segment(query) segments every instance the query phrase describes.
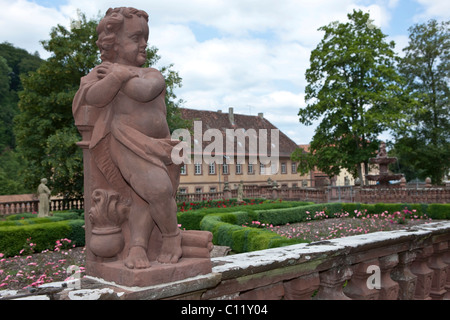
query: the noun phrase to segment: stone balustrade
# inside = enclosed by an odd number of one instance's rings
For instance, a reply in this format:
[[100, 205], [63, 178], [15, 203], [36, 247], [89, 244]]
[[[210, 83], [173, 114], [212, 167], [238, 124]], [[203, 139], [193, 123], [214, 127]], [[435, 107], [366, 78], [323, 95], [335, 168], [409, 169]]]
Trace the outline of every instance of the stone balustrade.
[[397, 300], [438, 300], [450, 298], [450, 221], [439, 221], [415, 226], [402, 230], [379, 232], [305, 244], [294, 245], [221, 257], [212, 258], [213, 267], [212, 273], [171, 283], [142, 288], [117, 286], [99, 279], [86, 277], [81, 280], [78, 287], [73, 285], [58, 294], [58, 299], [119, 299], [155, 300], [160, 299], [237, 300], [295, 300], [299, 299], [332, 300], [366, 299]]

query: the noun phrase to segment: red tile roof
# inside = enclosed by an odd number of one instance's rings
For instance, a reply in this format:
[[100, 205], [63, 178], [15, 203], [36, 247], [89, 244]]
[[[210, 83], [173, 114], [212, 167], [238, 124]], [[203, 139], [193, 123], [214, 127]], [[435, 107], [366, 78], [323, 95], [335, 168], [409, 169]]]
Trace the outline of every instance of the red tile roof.
[[[230, 108], [230, 112], [226, 113], [218, 111], [196, 110], [194, 109], [180, 108], [181, 113], [183, 118], [189, 120], [202, 122], [202, 129], [203, 135], [207, 129], [218, 129], [222, 132], [224, 146], [223, 147], [223, 152], [226, 152], [225, 142], [226, 140], [226, 129], [243, 129], [245, 130], [254, 129], [257, 134], [260, 133], [260, 129], [267, 129], [267, 153], [270, 157], [271, 143], [271, 130], [275, 129], [279, 131], [279, 157], [289, 157], [293, 151], [297, 148], [297, 144], [260, 114], [256, 116], [237, 114]], [[246, 138], [245, 149], [247, 155], [249, 145], [248, 138]], [[203, 141], [203, 149], [211, 143], [211, 141]], [[235, 143], [235, 148], [237, 148], [237, 143]], [[192, 134], [192, 139], [194, 139], [193, 132]]]

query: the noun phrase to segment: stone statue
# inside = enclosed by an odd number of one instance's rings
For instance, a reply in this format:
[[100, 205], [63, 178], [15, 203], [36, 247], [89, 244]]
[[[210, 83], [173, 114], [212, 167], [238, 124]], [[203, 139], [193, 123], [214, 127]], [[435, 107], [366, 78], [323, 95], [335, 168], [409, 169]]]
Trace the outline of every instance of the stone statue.
[[51, 192], [49, 188], [46, 186], [47, 182], [47, 178], [43, 178], [40, 182], [41, 182], [37, 189], [39, 201], [39, 204], [38, 217], [44, 217], [49, 215], [49, 201]]
[[[73, 101], [73, 111], [75, 122], [83, 137], [79, 145], [84, 148], [85, 186], [85, 204], [89, 210], [86, 240], [93, 256], [91, 265], [99, 268], [92, 273], [101, 276], [105, 266], [104, 259], [123, 261], [123, 266], [117, 267], [118, 273], [124, 272], [121, 267], [129, 270], [152, 269], [153, 265], [178, 263], [182, 257], [192, 257], [192, 245], [190, 241], [200, 245], [203, 253], [200, 258], [210, 258], [205, 249], [211, 247], [209, 233], [181, 233], [177, 223], [177, 207], [175, 197], [179, 182], [180, 167], [171, 161], [171, 151], [180, 141], [172, 141], [166, 118], [165, 91], [165, 80], [160, 72], [153, 68], [142, 68], [147, 59], [146, 49], [149, 32], [147, 13], [138, 9], [122, 7], [108, 10], [97, 28], [98, 37], [97, 44], [100, 50], [102, 63], [81, 79], [80, 87]], [[183, 249], [182, 239], [189, 244], [190, 250]], [[155, 283], [144, 281], [143, 286]]]
[[237, 201], [240, 202], [238, 203], [243, 202], [244, 193], [243, 186], [243, 181], [241, 180], [238, 186], [237, 193]]

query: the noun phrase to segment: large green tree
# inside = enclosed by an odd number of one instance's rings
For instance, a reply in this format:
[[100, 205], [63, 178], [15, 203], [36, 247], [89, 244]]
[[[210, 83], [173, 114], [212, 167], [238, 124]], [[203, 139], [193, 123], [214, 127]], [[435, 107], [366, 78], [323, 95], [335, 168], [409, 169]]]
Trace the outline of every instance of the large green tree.
[[293, 153], [292, 159], [299, 162], [299, 171], [305, 173], [315, 167], [331, 176], [337, 175], [343, 167], [354, 176], [364, 181], [363, 168], [368, 172], [368, 159], [374, 155], [379, 145], [379, 135], [388, 128], [400, 115], [399, 109], [402, 105], [401, 79], [396, 70], [397, 56], [393, 50], [395, 43], [386, 41], [386, 35], [378, 28], [373, 25], [368, 14], [361, 11], [353, 11], [348, 17], [348, 22], [334, 22], [319, 29], [324, 32], [324, 37], [310, 55], [310, 68], [306, 71], [307, 86], [305, 90], [307, 105], [298, 112], [300, 122], [309, 126], [315, 121], [320, 120], [310, 145], [310, 153], [305, 153], [300, 149]]
[[26, 161], [18, 155], [15, 149], [16, 144], [13, 129], [13, 119], [19, 113], [18, 102], [18, 91], [22, 90], [22, 84], [20, 80], [20, 76], [37, 69], [43, 61], [38, 54], [32, 54], [7, 42], [0, 43], [0, 194], [19, 194], [32, 192], [32, 188], [26, 185], [21, 178], [20, 173], [26, 166]]
[[396, 141], [394, 147], [395, 154], [399, 159], [400, 170], [405, 170], [408, 179], [430, 177], [435, 184], [441, 184], [444, 176], [450, 169], [450, 39], [450, 21], [440, 23], [435, 20], [431, 20], [426, 23], [413, 25], [409, 30], [409, 45], [404, 49], [405, 55], [400, 64], [400, 72], [405, 77], [412, 102], [405, 113], [406, 117], [395, 132]]
[[[80, 14], [80, 22], [70, 30], [60, 25], [53, 28], [50, 35], [51, 39], [47, 41], [42, 41], [43, 47], [52, 54], [36, 72], [31, 73], [29, 77], [22, 78], [24, 90], [20, 94], [20, 113], [16, 118], [15, 132], [17, 141], [18, 149], [27, 161], [28, 166], [24, 174], [27, 183], [31, 185], [37, 185], [42, 177], [47, 177], [53, 193], [57, 193], [67, 197], [74, 197], [81, 196], [83, 191], [83, 170], [81, 149], [74, 144], [82, 139], [74, 125], [72, 110], [72, 100], [79, 87], [81, 77], [87, 74], [96, 64], [100, 63], [98, 49], [95, 43], [97, 39], [96, 28], [98, 20], [93, 19], [87, 20], [84, 14]], [[166, 79], [168, 88], [168, 121], [172, 127], [183, 122], [179, 119], [178, 104], [173, 89], [181, 84], [181, 79], [171, 66], [163, 67], [163, 73]], [[147, 50], [147, 65], [154, 65], [159, 59], [156, 48], [152, 47]]]

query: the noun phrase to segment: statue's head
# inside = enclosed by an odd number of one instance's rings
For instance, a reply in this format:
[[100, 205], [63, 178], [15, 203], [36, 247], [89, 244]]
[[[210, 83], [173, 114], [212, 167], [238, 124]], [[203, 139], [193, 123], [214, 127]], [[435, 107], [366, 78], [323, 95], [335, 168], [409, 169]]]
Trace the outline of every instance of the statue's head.
[[42, 184], [47, 184], [47, 179], [46, 178], [42, 178], [41, 181]]
[[129, 7], [122, 7], [118, 8], [109, 8], [105, 16], [99, 23], [97, 27], [98, 39], [96, 43], [100, 50], [102, 62], [119, 62], [127, 61], [127, 64], [138, 65], [140, 66], [144, 64], [146, 59], [146, 49], [148, 37], [148, 14], [144, 11]]

